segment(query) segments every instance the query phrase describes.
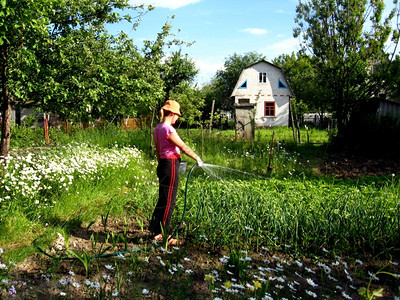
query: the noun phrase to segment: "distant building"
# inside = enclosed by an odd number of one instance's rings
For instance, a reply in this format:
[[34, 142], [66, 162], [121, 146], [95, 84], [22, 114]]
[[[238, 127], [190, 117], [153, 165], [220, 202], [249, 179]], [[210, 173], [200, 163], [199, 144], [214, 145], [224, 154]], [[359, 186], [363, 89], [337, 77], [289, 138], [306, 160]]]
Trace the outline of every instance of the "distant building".
[[289, 104], [290, 98], [294, 96], [287, 81], [283, 71], [280, 67], [263, 60], [247, 67], [243, 70], [231, 95], [234, 101], [235, 105], [246, 104], [254, 104], [254, 122], [257, 127], [284, 126], [289, 126]]

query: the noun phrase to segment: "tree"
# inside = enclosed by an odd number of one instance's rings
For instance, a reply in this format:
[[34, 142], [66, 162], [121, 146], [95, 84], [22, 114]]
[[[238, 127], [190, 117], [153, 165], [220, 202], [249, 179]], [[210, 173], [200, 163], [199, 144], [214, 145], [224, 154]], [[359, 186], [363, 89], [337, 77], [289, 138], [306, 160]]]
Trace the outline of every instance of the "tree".
[[[390, 13], [388, 17], [383, 19], [384, 4], [382, 0], [312, 0], [304, 2], [300, 2], [297, 7], [297, 16], [295, 20], [298, 26], [294, 31], [294, 36], [303, 38], [302, 51], [310, 51], [320, 78], [319, 85], [324, 91], [331, 91], [325, 95], [325, 99], [332, 108], [338, 123], [338, 135], [342, 136], [352, 114], [365, 104], [372, 96], [377, 94], [381, 87], [374, 72], [371, 72], [371, 63], [384, 60], [388, 57], [384, 52], [386, 43], [393, 32], [390, 23], [394, 16], [395, 10]], [[397, 34], [393, 34], [395, 41], [397, 42]]]
[[[59, 70], [49, 61], [60, 46], [59, 41], [70, 41], [70, 36], [74, 31], [92, 27], [101, 30], [105, 23], [111, 23], [120, 21], [124, 19], [130, 21], [130, 16], [122, 16], [112, 10], [128, 8], [128, 3], [124, 0], [87, 1], [75, 0], [67, 0], [7, 1], [0, 1], [0, 12], [2, 16], [0, 23], [0, 33], [1, 97], [2, 119], [0, 157], [4, 159], [8, 156], [11, 134], [11, 110], [14, 105], [38, 105], [38, 101], [45, 104], [52, 100], [58, 101], [52, 97], [53, 93], [45, 93], [52, 87], [59, 88], [59, 83], [53, 78]], [[46, 83], [43, 88], [40, 83]], [[48, 55], [52, 50], [53, 55]], [[144, 8], [141, 6], [134, 9]]]
[[171, 93], [172, 98], [178, 100], [181, 106], [182, 116], [179, 120], [188, 124], [188, 126], [195, 124], [201, 119], [202, 113], [202, 109], [204, 105], [204, 99], [202, 93], [198, 88], [190, 86], [191, 85], [185, 81], [180, 83], [178, 87]]
[[325, 100], [329, 94], [329, 90], [326, 90], [325, 85], [322, 83], [312, 58], [304, 53], [299, 52], [290, 55], [284, 54], [273, 60], [273, 63], [282, 68], [293, 92], [296, 98], [295, 103], [307, 108], [307, 112], [315, 112], [319, 114], [322, 121], [324, 113], [331, 111], [330, 110], [329, 103]]
[[165, 88], [165, 100], [170, 99], [171, 92], [176, 92], [180, 85], [185, 82], [192, 83], [195, 77], [199, 71], [196, 67], [194, 62], [186, 55], [183, 57], [180, 50], [173, 53], [166, 59], [162, 67], [162, 74], [161, 76], [164, 82]]

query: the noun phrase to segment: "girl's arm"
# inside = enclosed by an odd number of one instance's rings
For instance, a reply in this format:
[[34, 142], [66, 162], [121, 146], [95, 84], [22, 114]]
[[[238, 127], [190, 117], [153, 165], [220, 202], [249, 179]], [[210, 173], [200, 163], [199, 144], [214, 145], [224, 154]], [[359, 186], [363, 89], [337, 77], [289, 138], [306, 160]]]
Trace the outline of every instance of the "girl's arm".
[[171, 133], [169, 137], [168, 138], [171, 142], [181, 149], [181, 151], [190, 157], [197, 161], [199, 158], [199, 157], [191, 148], [186, 145], [178, 135], [177, 133]]

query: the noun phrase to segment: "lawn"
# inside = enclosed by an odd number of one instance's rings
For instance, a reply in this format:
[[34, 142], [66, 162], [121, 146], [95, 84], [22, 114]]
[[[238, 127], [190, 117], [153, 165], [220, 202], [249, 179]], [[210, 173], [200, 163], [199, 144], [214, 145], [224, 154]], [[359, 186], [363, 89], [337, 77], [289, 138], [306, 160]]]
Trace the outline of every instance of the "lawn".
[[336, 299], [373, 299], [373, 293], [392, 299], [399, 296], [400, 187], [398, 174], [391, 173], [353, 178], [330, 177], [321, 166], [329, 156], [328, 132], [315, 129], [302, 130], [302, 144], [294, 144], [290, 129], [280, 128], [257, 130], [255, 142], [236, 142], [233, 131], [213, 131], [211, 136], [199, 130], [179, 129], [180, 136], [201, 155], [206, 164], [202, 169], [189, 160], [187, 170], [182, 176], [173, 223], [184, 246], [174, 247], [154, 243], [147, 227], [158, 193], [155, 156], [149, 154], [150, 135], [148, 130], [124, 131], [111, 125], [107, 130], [91, 128], [83, 131], [75, 127], [68, 136], [60, 130], [51, 129], [51, 145], [43, 144], [40, 131], [16, 127], [10, 161], [0, 176], [4, 189], [0, 190], [0, 279], [0, 294], [4, 298], [16, 296], [22, 298], [50, 297], [61, 298], [84, 298], [227, 299], [306, 299], [314, 297]]

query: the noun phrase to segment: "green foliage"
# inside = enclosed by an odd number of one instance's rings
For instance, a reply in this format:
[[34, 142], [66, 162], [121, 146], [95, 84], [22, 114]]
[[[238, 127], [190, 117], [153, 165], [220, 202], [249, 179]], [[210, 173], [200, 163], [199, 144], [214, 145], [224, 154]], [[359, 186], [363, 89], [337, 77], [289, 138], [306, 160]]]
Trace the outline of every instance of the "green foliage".
[[12, 133], [13, 138], [11, 141], [11, 148], [22, 148], [42, 146], [46, 145], [44, 135], [44, 129], [39, 127], [35, 128], [30, 128], [23, 125], [16, 125], [12, 127], [11, 135]]
[[384, 1], [355, 1], [340, 0], [328, 1], [317, 0], [299, 3], [297, 7], [297, 15], [295, 20], [298, 26], [294, 31], [294, 36], [303, 38], [303, 51], [311, 51], [313, 63], [317, 71], [317, 76], [321, 79], [314, 83], [319, 86], [317, 91], [321, 90], [325, 91], [325, 100], [334, 113], [338, 123], [338, 134], [342, 135], [349, 117], [366, 103], [372, 96], [380, 93], [382, 81], [375, 71], [371, 73], [371, 63], [387, 60], [388, 56], [385, 52], [387, 42], [393, 32], [390, 23], [395, 15], [395, 7], [387, 17], [383, 19]]
[[195, 62], [186, 56], [182, 58], [181, 50], [173, 52], [171, 56], [167, 58], [162, 66], [162, 77], [165, 87], [165, 100], [172, 99], [175, 97], [171, 97], [171, 92], [181, 93], [179, 92], [187, 89], [184, 83], [192, 83], [199, 70], [196, 69]]
[[273, 63], [281, 67], [283, 70], [293, 92], [295, 96], [295, 103], [304, 103], [307, 109], [298, 111], [296, 112], [301, 115], [307, 112], [317, 112], [321, 114], [330, 111], [330, 103], [325, 100], [328, 92], [324, 87], [315, 64], [313, 60], [310, 56], [299, 52], [298, 54], [293, 53], [290, 55], [282, 55], [272, 61]]

